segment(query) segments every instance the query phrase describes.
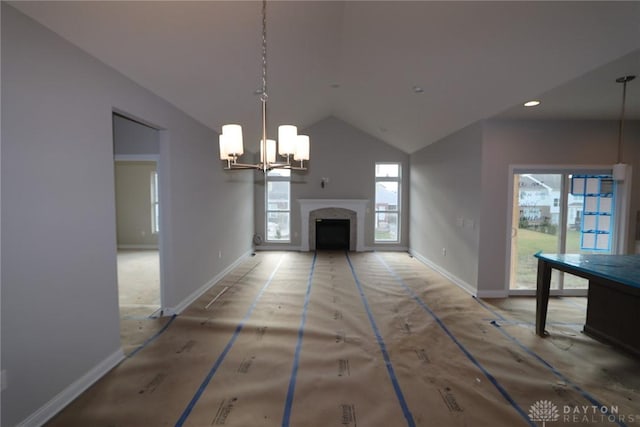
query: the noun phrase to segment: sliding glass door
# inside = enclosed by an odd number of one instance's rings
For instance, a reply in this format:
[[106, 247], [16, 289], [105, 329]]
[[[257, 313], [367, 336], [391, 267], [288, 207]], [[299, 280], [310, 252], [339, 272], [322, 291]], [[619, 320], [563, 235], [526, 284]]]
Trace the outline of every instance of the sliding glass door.
[[[511, 294], [528, 294], [536, 289], [537, 260], [533, 255], [540, 251], [547, 253], [611, 253], [614, 247], [614, 228], [615, 184], [610, 175], [610, 171], [590, 171], [586, 173], [574, 170], [548, 172], [539, 170], [523, 170], [513, 172], [513, 194], [511, 238], [510, 274], [509, 287]], [[586, 293], [587, 281], [572, 275], [554, 271], [551, 285], [556, 294], [578, 295]]]

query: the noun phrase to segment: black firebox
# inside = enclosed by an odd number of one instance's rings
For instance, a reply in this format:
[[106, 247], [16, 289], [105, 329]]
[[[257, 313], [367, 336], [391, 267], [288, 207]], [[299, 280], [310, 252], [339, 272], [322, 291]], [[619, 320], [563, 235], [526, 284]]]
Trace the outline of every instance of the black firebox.
[[349, 250], [350, 242], [350, 219], [316, 219], [316, 249], [319, 250], [341, 250], [339, 249]]

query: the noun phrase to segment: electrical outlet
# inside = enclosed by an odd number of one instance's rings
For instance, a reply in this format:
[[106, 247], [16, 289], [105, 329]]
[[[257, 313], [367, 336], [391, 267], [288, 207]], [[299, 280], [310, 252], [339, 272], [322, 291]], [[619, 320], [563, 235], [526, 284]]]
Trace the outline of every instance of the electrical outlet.
[[221, 259], [222, 259], [222, 251], [219, 251], [218, 258]]
[[442, 255], [445, 256], [446, 256], [446, 248], [442, 248]]

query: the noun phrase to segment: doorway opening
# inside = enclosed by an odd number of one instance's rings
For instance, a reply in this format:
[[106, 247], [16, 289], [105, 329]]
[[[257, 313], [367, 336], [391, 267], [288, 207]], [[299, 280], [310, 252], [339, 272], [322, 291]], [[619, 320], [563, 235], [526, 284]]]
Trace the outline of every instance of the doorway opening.
[[125, 325], [124, 320], [139, 320], [158, 317], [162, 314], [161, 269], [160, 263], [161, 237], [159, 176], [161, 172], [159, 165], [159, 131], [153, 128], [118, 114], [113, 113], [114, 163], [116, 210], [118, 290], [121, 326]]
[[158, 229], [154, 230], [153, 195], [155, 186], [153, 181], [157, 181], [157, 164], [151, 161], [130, 161], [116, 160], [115, 164], [118, 260], [118, 290], [121, 315], [127, 317], [152, 317], [160, 308], [160, 283], [159, 266]]
[[[509, 295], [535, 295], [537, 274], [537, 260], [533, 255], [538, 252], [575, 254], [598, 253], [608, 254], [616, 252], [616, 184], [611, 175], [611, 170], [590, 170], [570, 169], [551, 171], [540, 169], [515, 169], [512, 174], [513, 190], [512, 197], [509, 278]], [[553, 270], [551, 292], [556, 295], [575, 296], [586, 296], [589, 281], [572, 275]]]

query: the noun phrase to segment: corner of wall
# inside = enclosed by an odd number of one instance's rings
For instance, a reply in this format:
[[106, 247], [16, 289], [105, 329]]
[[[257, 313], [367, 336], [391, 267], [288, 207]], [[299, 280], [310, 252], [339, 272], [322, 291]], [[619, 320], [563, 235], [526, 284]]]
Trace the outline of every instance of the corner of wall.
[[164, 315], [169, 316], [180, 314], [191, 304], [219, 282], [230, 272], [251, 256], [254, 250], [250, 250], [229, 265], [224, 269], [185, 298], [175, 306], [163, 308]]
[[409, 250], [409, 253], [415, 258], [427, 266], [431, 268], [442, 275], [456, 285], [473, 296], [479, 296], [476, 287], [461, 279], [457, 277], [453, 274], [434, 262], [430, 260], [421, 254], [413, 250]]

